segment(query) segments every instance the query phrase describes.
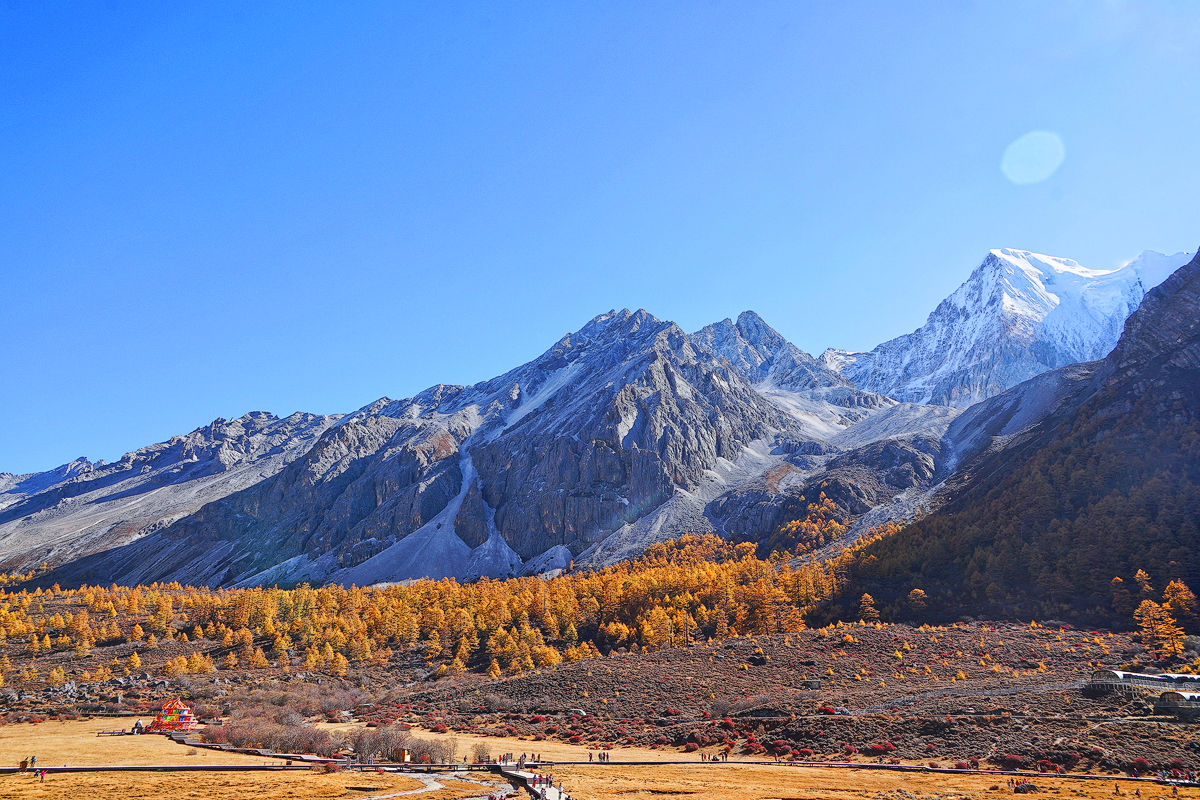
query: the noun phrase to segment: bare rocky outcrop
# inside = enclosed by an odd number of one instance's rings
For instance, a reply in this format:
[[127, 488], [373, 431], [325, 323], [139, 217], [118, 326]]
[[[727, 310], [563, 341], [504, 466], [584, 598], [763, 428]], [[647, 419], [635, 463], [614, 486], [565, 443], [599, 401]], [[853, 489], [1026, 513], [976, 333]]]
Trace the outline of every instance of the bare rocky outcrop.
[[233, 420], [218, 419], [185, 435], [133, 451], [111, 464], [80, 459], [44, 473], [12, 477], [0, 497], [0, 570], [27, 570], [44, 562], [53, 566], [135, 540], [199, 509], [208, 503], [262, 481], [302, 455], [337, 418], [299, 412], [283, 418], [263, 412], [252, 412]]

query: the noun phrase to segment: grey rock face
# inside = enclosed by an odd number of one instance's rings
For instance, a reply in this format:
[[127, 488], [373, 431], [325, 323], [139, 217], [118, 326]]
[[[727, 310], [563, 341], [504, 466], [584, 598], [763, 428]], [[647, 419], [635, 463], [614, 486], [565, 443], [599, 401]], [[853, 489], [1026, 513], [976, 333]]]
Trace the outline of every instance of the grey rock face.
[[800, 390], [834, 386], [852, 388], [850, 382], [789, 342], [752, 311], [746, 311], [739, 315], [736, 324], [728, 319], [709, 325], [692, 335], [691, 339], [696, 346], [704, 347], [729, 361], [730, 365], [750, 384], [766, 382], [783, 389]]
[[337, 418], [298, 413], [282, 419], [262, 412], [253, 412], [234, 420], [218, 419], [185, 435], [131, 452], [112, 464], [78, 459], [54, 470], [10, 481], [0, 499], [0, 569], [27, 569], [45, 561], [53, 565], [133, 540], [198, 509], [206, 503], [260, 481], [304, 453]]
[[99, 466], [103, 466], [103, 461], [95, 463], [84, 457], [80, 457], [58, 467], [44, 472], [21, 475], [9, 473], [0, 473], [0, 509], [22, 501], [51, 487], [92, 471]]
[[[736, 457], [747, 443], [776, 431], [798, 429], [797, 421], [756, 392], [726, 363], [695, 347], [681, 329], [644, 311], [603, 314], [532, 362], [497, 378], [471, 387], [435, 387], [409, 400], [377, 402], [339, 421], [301, 458], [270, 479], [211, 504], [132, 549], [74, 566], [76, 573], [114, 572], [123, 579], [148, 579], [145, 564], [155, 564], [155, 574], [219, 585], [248, 580], [285, 560], [303, 557], [313, 577], [330, 578], [345, 570], [363, 582], [413, 576], [388, 574], [386, 566], [404, 562], [405, 538], [419, 531], [443, 553], [482, 548], [495, 536], [524, 561], [561, 544], [578, 553], [594, 539], [664, 503], [676, 490], [689, 490], [719, 459]], [[498, 570], [512, 569], [505, 549], [492, 546]], [[475, 557], [470, 568], [487, 575], [487, 564]]]
[[849, 515], [859, 515], [908, 490], [932, 486], [943, 447], [937, 438], [917, 435], [873, 442], [816, 464], [789, 463], [781, 475], [778, 470], [751, 486], [726, 493], [709, 505], [708, 515], [720, 523], [720, 529], [736, 540], [766, 543], [770, 534], [788, 521], [804, 518], [808, 504], [816, 502], [822, 493]]

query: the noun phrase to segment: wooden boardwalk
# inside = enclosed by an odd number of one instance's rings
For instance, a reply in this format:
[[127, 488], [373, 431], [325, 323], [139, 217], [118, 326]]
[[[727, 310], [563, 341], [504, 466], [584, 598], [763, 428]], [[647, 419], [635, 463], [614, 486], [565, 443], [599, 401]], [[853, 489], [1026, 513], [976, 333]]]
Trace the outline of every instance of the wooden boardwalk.
[[539, 777], [542, 773], [535, 772], [528, 769], [520, 770], [515, 764], [505, 763], [493, 765], [499, 774], [529, 792], [532, 797], [541, 800], [565, 800], [570, 794], [555, 786], [539, 782]]

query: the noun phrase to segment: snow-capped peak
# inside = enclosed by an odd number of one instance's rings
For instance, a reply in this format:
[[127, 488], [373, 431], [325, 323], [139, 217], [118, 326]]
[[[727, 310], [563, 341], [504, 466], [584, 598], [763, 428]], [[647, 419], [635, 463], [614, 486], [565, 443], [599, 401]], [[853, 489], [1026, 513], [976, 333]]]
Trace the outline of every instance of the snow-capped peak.
[[1030, 251], [1007, 248], [997, 248], [989, 251], [989, 255], [1020, 270], [1032, 278], [1052, 273], [1070, 273], [1085, 277], [1096, 277], [1113, 272], [1116, 269], [1100, 270], [1085, 267], [1073, 259], [1050, 256]]
[[1170, 256], [1148, 251], [1118, 268], [1092, 269], [1074, 260], [1009, 248], [992, 249], [966, 281], [931, 313], [925, 325], [914, 332], [883, 343], [869, 353], [857, 355], [831, 351], [821, 361], [828, 367], [839, 370], [860, 388], [883, 393], [901, 400], [967, 406], [1047, 370], [1071, 363], [1101, 358], [1114, 347], [1126, 317], [1136, 309], [1147, 291], [1188, 260], [1186, 252]]
[[1169, 255], [1151, 250], [1144, 250], [1139, 255], [1122, 265], [1122, 269], [1132, 270], [1138, 275], [1144, 288], [1147, 292], [1161, 283], [1184, 264], [1188, 263], [1194, 254], [1187, 252], [1179, 252]]

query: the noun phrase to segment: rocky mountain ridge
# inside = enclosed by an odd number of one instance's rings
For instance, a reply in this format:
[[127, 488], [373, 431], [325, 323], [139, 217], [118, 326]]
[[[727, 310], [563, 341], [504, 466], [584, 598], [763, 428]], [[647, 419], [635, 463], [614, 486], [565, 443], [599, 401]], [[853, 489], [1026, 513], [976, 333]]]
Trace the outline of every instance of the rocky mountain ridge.
[[[0, 551], [13, 569], [49, 560], [60, 583], [176, 581], [214, 585], [326, 582], [363, 585], [419, 577], [497, 577], [559, 569], [571, 564], [602, 565], [637, 554], [649, 544], [690, 530], [761, 543], [823, 492], [856, 521], [851, 534], [888, 519], [905, 520], [938, 502], [941, 483], [983, 452], [1005, 448], [1054, 410], [1091, 368], [1053, 372], [1016, 391], [993, 396], [1024, 371], [1044, 372], [1050, 357], [1034, 356], [1024, 333], [1054, 331], [1059, 355], [1102, 345], [1107, 325], [1172, 257], [1142, 257], [1124, 271], [1090, 271], [1072, 262], [1016, 251], [993, 251], [969, 281], [935, 311], [925, 329], [912, 334], [899, 373], [912, 378], [919, 363], [932, 371], [894, 394], [954, 385], [989, 397], [970, 408], [906, 401], [868, 388], [887, 376], [881, 366], [900, 346], [886, 342], [870, 354], [825, 353], [819, 360], [795, 347], [752, 311], [690, 333], [643, 310], [603, 313], [526, 365], [472, 386], [435, 386], [409, 399], [382, 398], [341, 418], [248, 416], [132, 453], [113, 466], [76, 461], [49, 475], [0, 477], [0, 535]], [[89, 532], [77, 543], [70, 542], [72, 526]], [[134, 470], [150, 476], [125, 486]], [[221, 432], [239, 424], [256, 432]]]
[[[827, 466], [884, 436], [923, 434], [937, 438], [954, 413], [944, 408], [914, 406], [854, 389], [752, 315], [692, 335], [641, 310], [602, 314], [525, 366], [473, 386], [437, 386], [403, 401], [384, 398], [334, 422], [305, 453], [274, 475], [129, 544], [66, 565], [54, 574], [59, 582], [176, 580], [214, 585], [315, 581], [368, 584], [421, 576], [498, 576], [563, 567], [572, 560], [600, 564], [686, 530], [721, 530], [744, 539], [758, 536], [735, 520], [738, 508], [727, 500], [740, 492], [752, 492], [762, 519], [780, 517], [814, 490]], [[931, 477], [930, 455], [900, 440], [895, 446], [924, 467], [908, 471], [907, 486]], [[864, 509], [897, 487], [872, 478], [873, 489], [846, 491]], [[872, 419], [889, 419], [857, 439], [834, 445], [833, 438]]]
[[282, 418], [263, 412], [252, 412], [234, 420], [218, 419], [185, 435], [133, 451], [112, 463], [92, 462], [84, 457], [44, 473], [11, 477], [0, 485], [0, 571], [29, 569], [44, 562], [56, 564], [128, 542], [201, 508], [204, 504], [267, 478], [302, 453], [338, 418], [301, 413]]

